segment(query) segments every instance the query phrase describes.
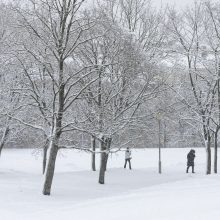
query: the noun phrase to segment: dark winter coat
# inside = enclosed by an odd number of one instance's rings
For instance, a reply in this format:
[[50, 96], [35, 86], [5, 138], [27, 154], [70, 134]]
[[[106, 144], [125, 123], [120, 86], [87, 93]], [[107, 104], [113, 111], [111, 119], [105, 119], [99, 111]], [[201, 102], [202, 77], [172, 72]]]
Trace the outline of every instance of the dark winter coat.
[[194, 166], [195, 152], [196, 151], [192, 150], [188, 153], [187, 158], [187, 166]]

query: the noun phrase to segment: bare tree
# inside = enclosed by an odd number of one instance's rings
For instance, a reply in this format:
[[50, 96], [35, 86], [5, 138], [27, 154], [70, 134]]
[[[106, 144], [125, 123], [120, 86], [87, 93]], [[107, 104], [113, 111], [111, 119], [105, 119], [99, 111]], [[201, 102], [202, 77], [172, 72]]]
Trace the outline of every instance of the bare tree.
[[[101, 162], [99, 179], [99, 183], [103, 184], [107, 164], [108, 154], [113, 151], [114, 146], [120, 151], [120, 146], [114, 145], [114, 137], [127, 128], [132, 121], [134, 123], [135, 114], [142, 103], [154, 97], [160, 84], [156, 82], [156, 76], [159, 72], [156, 71], [155, 62], [152, 55], [154, 50], [155, 58], [161, 51], [157, 50], [156, 45], [149, 45], [142, 43], [149, 41], [147, 33], [141, 40], [133, 38], [132, 30], [125, 29], [120, 27], [126, 26], [126, 21], [121, 22], [114, 17], [114, 13], [115, 1], [107, 1], [107, 3], [98, 7], [95, 11], [99, 18], [99, 22], [96, 22], [96, 26], [87, 32], [91, 38], [99, 33], [100, 37], [83, 45], [80, 49], [79, 55], [83, 63], [88, 63], [87, 65], [95, 66], [96, 70], [90, 77], [98, 77], [97, 82], [88, 87], [83, 94], [86, 103], [86, 107], [83, 105], [82, 109], [88, 120], [86, 126], [91, 128], [100, 142]], [[91, 79], [88, 78], [82, 82], [82, 87]], [[157, 84], [154, 86], [150, 85], [153, 81]], [[137, 32], [138, 24], [133, 30]], [[158, 23], [156, 23], [154, 28], [158, 27]], [[160, 38], [155, 34], [155, 38], [162, 39]], [[146, 24], [145, 29], [149, 28]], [[161, 32], [158, 34], [162, 36]], [[123, 10], [118, 8], [118, 10]]]
[[[204, 142], [207, 156], [206, 171], [207, 175], [211, 173], [211, 147], [212, 131], [211, 127], [213, 116], [214, 110], [214, 106], [216, 94], [217, 82], [214, 78], [215, 76], [212, 71], [208, 68], [208, 62], [203, 59], [203, 47], [205, 42], [204, 38], [205, 28], [203, 22], [203, 15], [204, 11], [202, 5], [195, 3], [195, 7], [193, 9], [185, 11], [181, 15], [181, 21], [179, 16], [176, 11], [170, 10], [170, 30], [173, 34], [174, 38], [174, 44], [176, 54], [179, 54], [178, 59], [187, 65], [188, 71], [188, 75], [193, 98], [195, 104], [190, 103], [188, 99], [184, 99], [185, 103], [191, 109], [194, 120], [200, 123], [201, 132]], [[188, 117], [187, 121], [190, 123]]]
[[0, 53], [1, 51], [0, 60], [1, 69], [0, 74], [0, 80], [1, 86], [0, 90], [1, 96], [1, 102], [0, 100], [1, 105], [0, 112], [1, 122], [1, 126], [0, 155], [1, 155], [2, 150], [6, 143], [11, 140], [18, 130], [18, 125], [16, 128], [14, 120], [10, 117], [17, 114], [21, 110], [22, 104], [21, 105], [22, 99], [21, 95], [16, 89], [21, 81], [21, 77], [19, 76], [19, 72], [16, 71], [16, 67], [13, 64], [13, 58], [11, 52], [11, 46], [15, 46], [14, 45], [16, 41], [15, 36], [15, 32], [13, 28], [13, 23], [15, 20], [15, 16], [13, 16], [12, 10], [5, 4], [1, 3], [0, 16], [0, 25], [1, 29], [0, 34]]
[[[30, 0], [27, 8], [14, 8], [20, 17], [19, 24], [24, 36], [29, 38], [32, 42], [21, 42], [20, 49], [23, 53], [16, 55], [28, 81], [26, 89], [30, 91], [31, 97], [34, 101], [33, 106], [38, 108], [42, 118], [40, 126], [32, 126], [41, 130], [46, 136], [49, 141], [49, 155], [45, 175], [45, 180], [43, 190], [43, 195], [50, 195], [56, 160], [62, 135], [72, 122], [68, 123], [68, 118], [71, 108], [84, 89], [98, 79], [93, 79], [86, 85], [82, 88], [77, 87], [78, 82], [87, 75], [82, 75], [82, 69], [79, 67], [69, 68], [77, 63], [76, 58], [71, 56], [79, 45], [83, 44], [86, 40], [82, 40], [81, 36], [91, 25], [78, 14], [81, 6], [84, 1], [72, 0], [52, 1], [40, 0], [34, 1]], [[24, 62], [29, 56], [34, 62]], [[47, 96], [42, 92], [47, 89]], [[43, 83], [47, 87], [42, 86]]]

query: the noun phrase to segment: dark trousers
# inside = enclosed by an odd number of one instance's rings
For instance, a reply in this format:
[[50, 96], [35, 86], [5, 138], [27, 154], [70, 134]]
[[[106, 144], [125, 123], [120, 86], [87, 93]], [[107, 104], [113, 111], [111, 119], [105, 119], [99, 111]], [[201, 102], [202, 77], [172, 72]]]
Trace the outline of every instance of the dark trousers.
[[190, 167], [193, 167], [192, 168], [192, 173], [194, 173], [194, 165], [190, 165], [190, 166], [188, 164], [186, 172], [188, 173]]
[[128, 161], [129, 164], [129, 169], [131, 169], [131, 159], [125, 159], [125, 162], [124, 167], [125, 169]]

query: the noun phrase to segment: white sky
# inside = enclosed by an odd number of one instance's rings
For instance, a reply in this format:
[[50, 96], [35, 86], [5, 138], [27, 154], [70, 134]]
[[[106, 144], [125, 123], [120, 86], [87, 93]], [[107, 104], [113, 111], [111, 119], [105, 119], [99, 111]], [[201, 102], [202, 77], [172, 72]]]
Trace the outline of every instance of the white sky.
[[[180, 9], [187, 5], [194, 4], [195, 0], [151, 0], [151, 1], [153, 4], [154, 5], [158, 7], [162, 4], [161, 3], [165, 6], [167, 4], [173, 5], [177, 7], [176, 8]], [[220, 0], [211, 0], [214, 2], [218, 2]]]
[[[176, 8], [181, 10], [181, 8], [185, 7], [185, 6], [194, 4], [195, 0], [151, 0], [151, 1], [153, 5], [153, 6], [160, 7], [161, 5], [166, 6], [168, 4], [176, 7]], [[9, 2], [13, 2], [15, 0], [0, 0], [0, 2], [5, 2], [5, 3]], [[90, 4], [91, 2], [92, 4], [93, 0], [87, 0], [86, 2]], [[220, 2], [220, 0], [210, 0], [213, 2]], [[26, 1], [24, 0], [16, 0], [19, 1]], [[204, 1], [206, 0], [202, 0], [200, 1]], [[201, 0], [196, 0], [199, 1]]]

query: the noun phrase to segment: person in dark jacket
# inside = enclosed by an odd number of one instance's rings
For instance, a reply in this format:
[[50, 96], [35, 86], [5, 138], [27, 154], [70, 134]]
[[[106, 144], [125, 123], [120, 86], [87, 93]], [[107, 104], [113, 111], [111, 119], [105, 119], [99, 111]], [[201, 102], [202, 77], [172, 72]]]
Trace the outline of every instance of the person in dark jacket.
[[194, 164], [195, 154], [195, 150], [191, 149], [189, 153], [187, 155], [187, 168], [186, 173], [188, 173], [190, 167], [192, 167], [192, 173], [196, 173], [194, 171]]

